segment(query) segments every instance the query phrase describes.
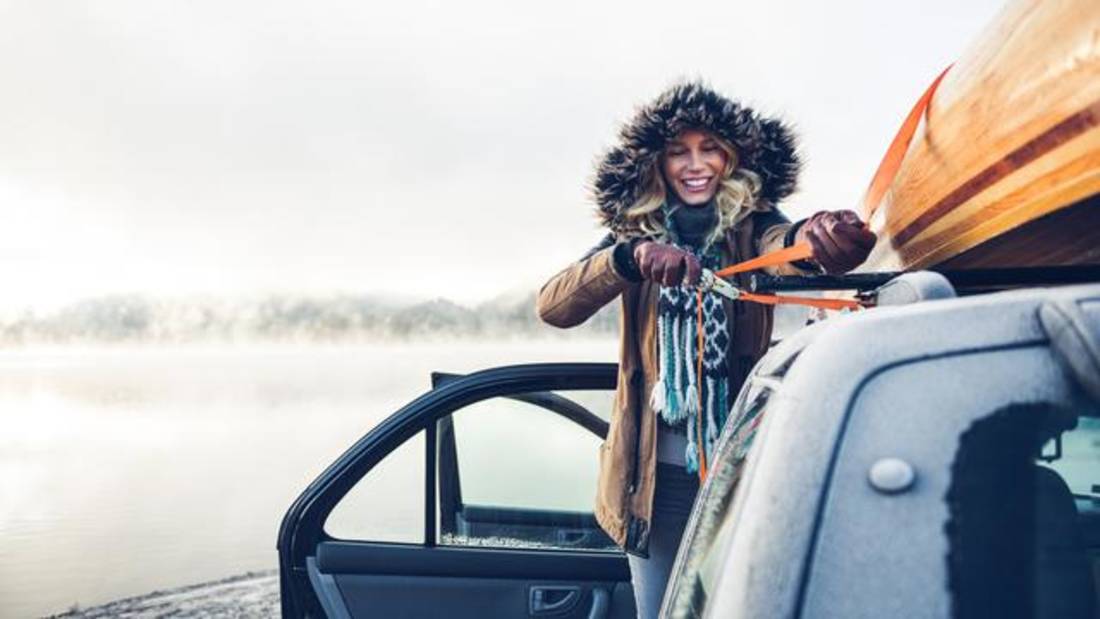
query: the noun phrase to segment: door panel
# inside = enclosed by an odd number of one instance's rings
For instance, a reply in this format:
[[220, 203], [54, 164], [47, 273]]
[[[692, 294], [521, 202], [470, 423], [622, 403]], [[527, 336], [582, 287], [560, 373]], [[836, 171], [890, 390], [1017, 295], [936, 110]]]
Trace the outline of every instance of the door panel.
[[[629, 587], [627, 583], [586, 583], [455, 578], [424, 578], [411, 581], [402, 577], [356, 575], [337, 578], [338, 587], [354, 600], [348, 609], [352, 617], [365, 616], [437, 619], [443, 611], [447, 617], [477, 619], [488, 617], [548, 617], [566, 619], [595, 617], [613, 619], [627, 619], [633, 616], [633, 611], [625, 608], [612, 613], [610, 609], [617, 590]], [[552, 593], [559, 596], [541, 612], [535, 609], [537, 596]], [[402, 592], [398, 597], [392, 594], [396, 591]]]
[[631, 596], [628, 602], [616, 588], [629, 587], [629, 570], [624, 557], [608, 553], [603, 556], [586, 553], [538, 552], [459, 548], [420, 548], [398, 545], [329, 542], [319, 546], [316, 564], [319, 574], [334, 583], [338, 602], [351, 617], [440, 617], [442, 612], [449, 617], [590, 617], [594, 607], [606, 609], [597, 617], [626, 618], [635, 615]]
[[519, 576], [550, 580], [591, 580], [598, 581], [629, 580], [630, 576], [624, 554], [601, 553], [488, 549], [484, 548], [444, 547], [427, 548], [410, 545], [358, 543], [354, 542], [325, 542], [318, 547], [317, 564], [322, 573], [335, 574], [380, 574], [410, 576], [469, 577], [502, 579]]

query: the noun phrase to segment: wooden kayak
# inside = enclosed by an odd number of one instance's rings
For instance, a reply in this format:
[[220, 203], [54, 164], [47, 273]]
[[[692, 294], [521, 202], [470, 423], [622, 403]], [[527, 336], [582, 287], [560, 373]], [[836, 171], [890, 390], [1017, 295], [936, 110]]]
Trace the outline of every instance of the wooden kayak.
[[939, 266], [953, 268], [1001, 267], [1100, 263], [1100, 3], [1095, 0], [1019, 0], [1009, 4], [928, 95], [926, 105], [914, 110], [910, 142], [900, 135], [893, 146], [894, 163], [889, 152], [864, 201], [864, 215], [881, 239], [860, 271], [895, 271]]

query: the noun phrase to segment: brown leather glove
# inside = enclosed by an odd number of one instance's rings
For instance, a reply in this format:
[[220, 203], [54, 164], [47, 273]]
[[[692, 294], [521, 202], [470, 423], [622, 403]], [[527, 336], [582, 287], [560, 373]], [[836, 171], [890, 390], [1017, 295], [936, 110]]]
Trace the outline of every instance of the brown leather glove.
[[648, 279], [667, 287], [677, 286], [682, 284], [692, 286], [698, 283], [702, 271], [702, 267], [698, 259], [690, 253], [671, 245], [652, 241], [644, 241], [637, 244], [634, 249], [634, 259], [643, 278]]
[[820, 265], [827, 273], [838, 274], [850, 271], [864, 262], [877, 241], [877, 236], [869, 230], [856, 213], [850, 210], [817, 212], [800, 227], [795, 240], [809, 242], [813, 249], [812, 259]]

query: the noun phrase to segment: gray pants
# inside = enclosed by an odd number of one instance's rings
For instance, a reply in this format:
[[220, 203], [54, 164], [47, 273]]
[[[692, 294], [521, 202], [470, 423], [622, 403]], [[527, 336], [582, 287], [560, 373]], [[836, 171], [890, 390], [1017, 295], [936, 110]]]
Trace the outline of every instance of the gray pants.
[[698, 489], [698, 479], [696, 475], [687, 473], [683, 467], [657, 462], [656, 483], [648, 551], [650, 558], [644, 559], [628, 554], [632, 582], [639, 619], [649, 619], [657, 617], [676, 554]]

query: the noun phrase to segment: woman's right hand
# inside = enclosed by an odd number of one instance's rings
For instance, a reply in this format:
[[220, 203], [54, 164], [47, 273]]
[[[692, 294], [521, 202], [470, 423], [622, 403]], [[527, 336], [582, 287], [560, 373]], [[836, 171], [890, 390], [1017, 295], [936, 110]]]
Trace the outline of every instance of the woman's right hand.
[[702, 271], [702, 267], [698, 259], [691, 253], [668, 244], [651, 241], [643, 241], [634, 247], [634, 259], [643, 278], [653, 281], [667, 287], [677, 286], [682, 284], [692, 287], [698, 283]]

